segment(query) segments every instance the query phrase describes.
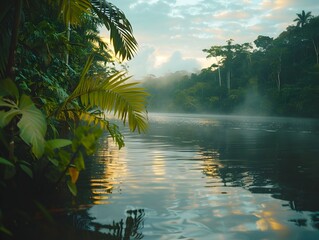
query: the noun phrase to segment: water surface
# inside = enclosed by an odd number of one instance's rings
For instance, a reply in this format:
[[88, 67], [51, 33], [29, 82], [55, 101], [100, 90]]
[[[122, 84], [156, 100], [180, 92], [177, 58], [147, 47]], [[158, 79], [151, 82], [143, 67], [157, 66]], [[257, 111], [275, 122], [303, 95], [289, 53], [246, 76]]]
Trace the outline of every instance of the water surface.
[[79, 202], [85, 206], [85, 214], [78, 212], [77, 223], [81, 227], [104, 233], [111, 239], [228, 239], [319, 239], [319, 126], [319, 121], [308, 119], [276, 118], [175, 114], [151, 114], [148, 134], [133, 134], [124, 130], [126, 146], [119, 151], [111, 139], [106, 136], [101, 140], [98, 152], [87, 167], [86, 176], [80, 183]]

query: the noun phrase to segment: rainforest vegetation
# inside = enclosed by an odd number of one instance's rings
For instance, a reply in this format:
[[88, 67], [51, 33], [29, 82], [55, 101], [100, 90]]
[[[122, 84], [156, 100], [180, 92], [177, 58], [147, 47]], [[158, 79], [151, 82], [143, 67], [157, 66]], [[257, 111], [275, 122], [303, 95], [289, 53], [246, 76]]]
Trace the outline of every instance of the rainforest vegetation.
[[[24, 232], [18, 229], [32, 222], [31, 217], [37, 212], [51, 219], [40, 197], [53, 193], [60, 188], [69, 189], [69, 194], [76, 195], [78, 190], [76, 185], [80, 172], [85, 169], [87, 157], [95, 152], [95, 146], [99, 137], [105, 132], [111, 135], [120, 148], [125, 144], [117, 125], [107, 119], [104, 112], [111, 112], [133, 131], [144, 132], [147, 126], [146, 92], [134, 82], [129, 82], [124, 70], [115, 68], [115, 62], [133, 58], [138, 46], [130, 23], [122, 11], [108, 1], [82, 0], [55, 1], [4, 0], [0, 3], [0, 129], [0, 229], [1, 239], [15, 237], [18, 233], [23, 237]], [[109, 35], [108, 44], [98, 32], [103, 27], [107, 28]]]
[[[104, 0], [1, 0], [0, 5], [0, 193], [0, 231], [1, 239], [11, 239], [19, 234], [22, 240], [26, 227], [32, 229], [33, 216], [51, 221], [50, 213], [42, 200], [45, 195], [60, 194], [59, 189], [67, 188], [70, 195], [77, 195], [77, 181], [88, 160], [90, 155], [94, 154], [97, 141], [102, 134], [109, 134], [120, 147], [124, 146], [124, 139], [117, 125], [108, 119], [104, 112], [112, 113], [133, 131], [144, 132], [147, 128], [147, 117], [146, 104], [150, 110], [196, 112], [270, 114], [315, 117], [319, 117], [319, 17], [314, 17], [309, 13], [301, 12], [296, 20], [296, 26], [290, 26], [275, 39], [265, 36], [258, 36], [253, 45], [249, 43], [237, 44], [230, 38], [224, 46], [212, 46], [203, 50], [208, 58], [214, 59], [216, 64], [195, 74], [176, 73], [162, 78], [150, 77], [144, 83], [145, 89], [129, 79], [124, 67], [117, 67], [115, 63], [131, 59], [137, 51], [138, 45], [129, 21], [121, 10], [111, 3]], [[109, 40], [105, 41], [98, 32], [103, 26], [108, 30]]]
[[226, 40], [225, 45], [213, 45], [203, 50], [207, 57], [212, 59], [215, 63], [210, 67], [202, 70], [198, 73], [188, 74], [184, 72], [178, 72], [161, 77], [150, 76], [144, 79], [144, 86], [150, 94], [148, 102], [148, 110], [153, 111], [186, 112], [232, 114], [277, 115], [284, 116], [319, 117], [319, 16], [313, 17], [310, 12], [303, 11], [298, 13], [293, 25], [289, 26], [276, 38], [260, 35], [251, 43], [238, 44], [232, 39]]

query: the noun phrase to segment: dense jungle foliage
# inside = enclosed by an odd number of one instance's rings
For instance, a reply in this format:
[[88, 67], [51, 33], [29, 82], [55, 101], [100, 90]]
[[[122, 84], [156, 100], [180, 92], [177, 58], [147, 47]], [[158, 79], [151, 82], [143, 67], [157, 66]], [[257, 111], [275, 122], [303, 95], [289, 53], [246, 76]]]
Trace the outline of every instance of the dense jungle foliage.
[[188, 74], [184, 72], [178, 72], [161, 77], [152, 76], [145, 78], [144, 86], [150, 94], [148, 110], [153, 111], [168, 111], [235, 114], [279, 115], [284, 116], [319, 117], [319, 16], [313, 17], [310, 12], [301, 12], [295, 20], [296, 26], [290, 26], [276, 38], [265, 36], [258, 36], [254, 43], [235, 44], [234, 40], [230, 39], [222, 46], [213, 46], [203, 50], [215, 63], [209, 69], [202, 69], [200, 73]]
[[[125, 144], [117, 126], [106, 117], [105, 112], [112, 113], [133, 131], [143, 132], [147, 129], [146, 92], [134, 82], [129, 81], [125, 71], [116, 69], [114, 63], [133, 58], [137, 48], [137, 43], [133, 35], [132, 27], [122, 11], [108, 1], [82, 0], [53, 1], [49, 0], [3, 0], [0, 4], [0, 131], [0, 239], [20, 236], [24, 239], [23, 225], [33, 229], [32, 220], [36, 213], [50, 220], [50, 215], [42, 201], [43, 196], [54, 193], [60, 188], [68, 187], [70, 194], [77, 195], [76, 184], [80, 173], [85, 167], [88, 156], [94, 154], [97, 141], [104, 131], [111, 135], [120, 148]], [[103, 25], [109, 32], [110, 45], [98, 33]]]

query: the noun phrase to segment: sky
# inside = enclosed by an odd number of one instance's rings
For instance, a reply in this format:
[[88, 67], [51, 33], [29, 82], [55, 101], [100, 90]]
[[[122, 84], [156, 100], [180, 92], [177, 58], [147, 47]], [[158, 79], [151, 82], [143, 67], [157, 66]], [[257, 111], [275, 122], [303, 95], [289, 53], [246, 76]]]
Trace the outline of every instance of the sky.
[[251, 43], [260, 35], [276, 38], [282, 32], [290, 25], [295, 25], [294, 21], [298, 13], [311, 11], [314, 16], [319, 16], [319, 0], [313, 0], [114, 0], [110, 1], [123, 11], [133, 27], [133, 33], [139, 45], [138, 51], [134, 58], [126, 63], [130, 75], [137, 80], [141, 79], [148, 75], [161, 76], [178, 71], [196, 72], [203, 68], [208, 67], [213, 63], [213, 59], [207, 59], [203, 49], [218, 45], [226, 45], [226, 40], [234, 39], [234, 44]]

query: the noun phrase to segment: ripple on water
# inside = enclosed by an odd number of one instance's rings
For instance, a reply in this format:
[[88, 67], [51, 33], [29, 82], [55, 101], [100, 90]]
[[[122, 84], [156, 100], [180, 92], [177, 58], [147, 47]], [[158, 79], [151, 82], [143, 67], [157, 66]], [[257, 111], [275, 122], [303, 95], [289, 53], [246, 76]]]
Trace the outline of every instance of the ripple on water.
[[[146, 135], [125, 134], [126, 146], [119, 151], [108, 138], [99, 152], [91, 174], [90, 189], [94, 205], [88, 210], [96, 223], [107, 224], [117, 223], [123, 220], [125, 226], [127, 218], [133, 222], [139, 233], [143, 234], [143, 239], [206, 239], [295, 239], [319, 239], [319, 232], [316, 223], [319, 198], [318, 193], [313, 191], [317, 188], [319, 167], [317, 163], [319, 137], [315, 130], [309, 130], [310, 124], [287, 122], [283, 119], [267, 118], [247, 118], [243, 117], [236, 119], [230, 117], [174, 115], [156, 115], [150, 117], [150, 130]], [[128, 209], [143, 209], [143, 214], [127, 214]]]

